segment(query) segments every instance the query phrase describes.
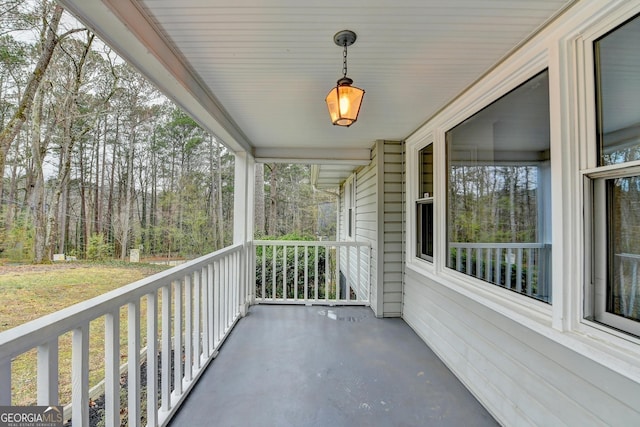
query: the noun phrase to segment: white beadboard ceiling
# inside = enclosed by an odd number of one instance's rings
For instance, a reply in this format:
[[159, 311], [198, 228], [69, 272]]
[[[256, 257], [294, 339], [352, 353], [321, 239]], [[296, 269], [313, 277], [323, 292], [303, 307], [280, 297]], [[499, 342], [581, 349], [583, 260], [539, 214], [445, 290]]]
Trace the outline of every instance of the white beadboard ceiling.
[[[260, 159], [308, 159], [309, 163], [333, 161], [361, 165], [375, 140], [402, 140], [526, 39], [573, 2], [566, 0], [335, 0], [316, 2], [296, 0], [60, 0], [77, 16], [234, 150], [249, 149]], [[366, 92], [359, 119], [351, 128], [332, 127], [323, 98], [341, 75], [343, 50], [333, 43], [333, 34], [344, 29], [354, 30], [359, 38], [348, 51], [348, 76]]]

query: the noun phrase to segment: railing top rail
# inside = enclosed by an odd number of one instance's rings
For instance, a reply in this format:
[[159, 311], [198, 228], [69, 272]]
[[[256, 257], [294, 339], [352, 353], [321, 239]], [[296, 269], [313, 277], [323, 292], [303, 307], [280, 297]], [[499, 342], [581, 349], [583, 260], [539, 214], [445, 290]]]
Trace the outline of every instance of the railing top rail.
[[254, 246], [349, 246], [353, 247], [360, 246], [370, 247], [371, 246], [370, 242], [362, 241], [309, 241], [287, 240], [254, 240], [253, 243]]
[[621, 253], [619, 254], [615, 254], [615, 256], [624, 258], [628, 258], [640, 260], [640, 254], [625, 253]]
[[114, 311], [127, 304], [161, 288], [175, 280], [180, 280], [186, 275], [215, 261], [233, 253], [242, 251], [244, 244], [235, 244], [164, 271], [98, 296], [18, 326], [0, 333], [0, 360], [7, 360], [46, 342], [92, 320]]
[[524, 249], [533, 248], [544, 248], [547, 244], [538, 242], [534, 243], [482, 243], [472, 242], [474, 243], [466, 242], [449, 242], [449, 247], [464, 248], [494, 249], [502, 248], [511, 249], [516, 249], [520, 248]]

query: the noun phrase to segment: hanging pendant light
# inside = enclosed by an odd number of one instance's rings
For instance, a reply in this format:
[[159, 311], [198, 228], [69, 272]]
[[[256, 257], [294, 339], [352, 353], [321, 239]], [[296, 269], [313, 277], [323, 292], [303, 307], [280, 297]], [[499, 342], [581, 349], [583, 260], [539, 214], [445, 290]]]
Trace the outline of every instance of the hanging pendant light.
[[329, 112], [332, 124], [335, 125], [348, 127], [354, 123], [357, 119], [365, 91], [362, 89], [352, 86], [353, 80], [347, 77], [347, 47], [352, 45], [356, 40], [356, 34], [352, 31], [348, 30], [344, 30], [334, 34], [334, 42], [339, 46], [343, 47], [343, 77], [338, 80], [336, 87], [332, 88], [325, 99]]

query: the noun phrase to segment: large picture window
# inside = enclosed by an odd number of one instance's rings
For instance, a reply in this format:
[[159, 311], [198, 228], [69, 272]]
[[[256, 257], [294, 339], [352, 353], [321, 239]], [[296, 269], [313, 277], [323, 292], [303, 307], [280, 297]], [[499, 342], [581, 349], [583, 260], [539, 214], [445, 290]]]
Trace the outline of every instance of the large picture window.
[[550, 141], [548, 72], [544, 71], [450, 130], [446, 134], [447, 164], [447, 215], [448, 267], [482, 280], [545, 302], [550, 302], [551, 296], [550, 283], [551, 271]]
[[593, 220], [589, 227], [593, 245], [593, 267], [591, 285], [587, 289], [585, 312], [588, 318], [640, 336], [640, 168], [635, 161], [640, 160], [640, 60], [640, 18], [636, 17], [595, 41], [594, 48], [596, 87], [597, 135], [597, 168], [587, 175], [587, 190], [592, 204]]

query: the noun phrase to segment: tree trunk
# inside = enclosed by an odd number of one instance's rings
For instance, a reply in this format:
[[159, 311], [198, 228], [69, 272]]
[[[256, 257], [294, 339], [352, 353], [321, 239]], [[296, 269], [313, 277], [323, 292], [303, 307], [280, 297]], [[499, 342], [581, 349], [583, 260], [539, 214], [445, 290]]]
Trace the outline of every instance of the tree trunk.
[[121, 249], [120, 258], [123, 262], [126, 259], [129, 237], [131, 219], [131, 215], [133, 203], [133, 191], [134, 187], [133, 178], [133, 169], [135, 149], [135, 130], [132, 130], [131, 134], [126, 163], [126, 169], [125, 198], [124, 209], [121, 215]]
[[255, 232], [256, 236], [261, 237], [265, 235], [265, 211], [264, 188], [264, 163], [255, 163], [255, 187], [254, 191], [255, 197]]
[[510, 214], [509, 216], [510, 220], [511, 242], [517, 242], [516, 212], [515, 211], [516, 208], [515, 201], [516, 177], [510, 174], [509, 195], [509, 203]]
[[75, 65], [74, 79], [61, 111], [63, 127], [63, 140], [60, 152], [60, 165], [55, 193], [49, 217], [49, 221], [51, 236], [49, 244], [50, 253], [54, 253], [57, 239], [57, 249], [60, 253], [64, 253], [67, 240], [69, 227], [67, 218], [70, 195], [69, 191], [71, 168], [71, 158], [78, 135], [73, 134], [72, 128], [77, 112], [77, 99], [81, 85], [83, 69], [94, 37], [93, 33], [88, 33], [88, 38], [80, 58]]
[[119, 160], [118, 139], [119, 141], [119, 117], [116, 115], [116, 124], [111, 164], [111, 170], [109, 184], [109, 189], [107, 203], [107, 208], [105, 222], [104, 226], [108, 236], [108, 242], [113, 243], [115, 238], [113, 231], [114, 230], [113, 217], [114, 219], [113, 210], [113, 206], [115, 179], [115, 166]]
[[149, 249], [152, 254], [156, 254], [157, 244], [156, 234], [157, 216], [157, 194], [158, 176], [157, 145], [155, 142], [156, 135], [154, 131], [154, 147], [151, 153], [151, 188], [149, 220]]
[[31, 206], [33, 210], [34, 225], [33, 258], [33, 263], [41, 263], [45, 260], [46, 254], [46, 222], [45, 201], [45, 186], [43, 172], [43, 161], [47, 146], [43, 146], [41, 136], [41, 126], [43, 103], [43, 95], [40, 87], [34, 96], [34, 106], [31, 120], [32, 122], [32, 135], [31, 152], [33, 163], [32, 167], [33, 173], [33, 186]]
[[222, 164], [221, 160], [222, 152], [221, 146], [216, 142], [217, 148], [217, 165], [216, 169], [217, 181], [217, 212], [218, 222], [217, 220], [218, 232], [217, 230], [219, 244], [218, 244], [216, 249], [224, 248], [225, 244], [225, 233], [222, 204], [223, 206], [222, 193]]
[[277, 198], [278, 194], [277, 181], [278, 164], [276, 163], [270, 165], [270, 208], [268, 226], [268, 231], [270, 236], [277, 236], [277, 220], [278, 216], [277, 211]]
[[94, 215], [92, 232], [96, 234], [100, 233], [102, 228], [101, 224], [102, 212], [102, 194], [104, 182], [105, 160], [104, 156], [106, 151], [107, 133], [107, 119], [105, 115], [103, 131], [102, 137], [103, 137], [102, 162], [103, 167], [100, 169], [100, 159], [101, 155], [100, 150], [100, 143], [98, 138], [96, 138], [95, 163], [95, 177], [94, 200]]
[[[46, 37], [42, 46], [40, 57], [31, 75], [15, 112], [7, 124], [0, 133], [0, 176], [4, 176], [4, 170], [6, 162], [6, 155], [11, 145], [30, 113], [36, 92], [42, 80], [55, 49], [56, 45], [59, 40], [56, 33], [63, 12], [63, 8], [56, 4], [50, 21], [46, 23], [46, 16], [43, 20], [46, 27]], [[0, 196], [2, 195], [3, 189], [3, 180], [0, 178]]]

